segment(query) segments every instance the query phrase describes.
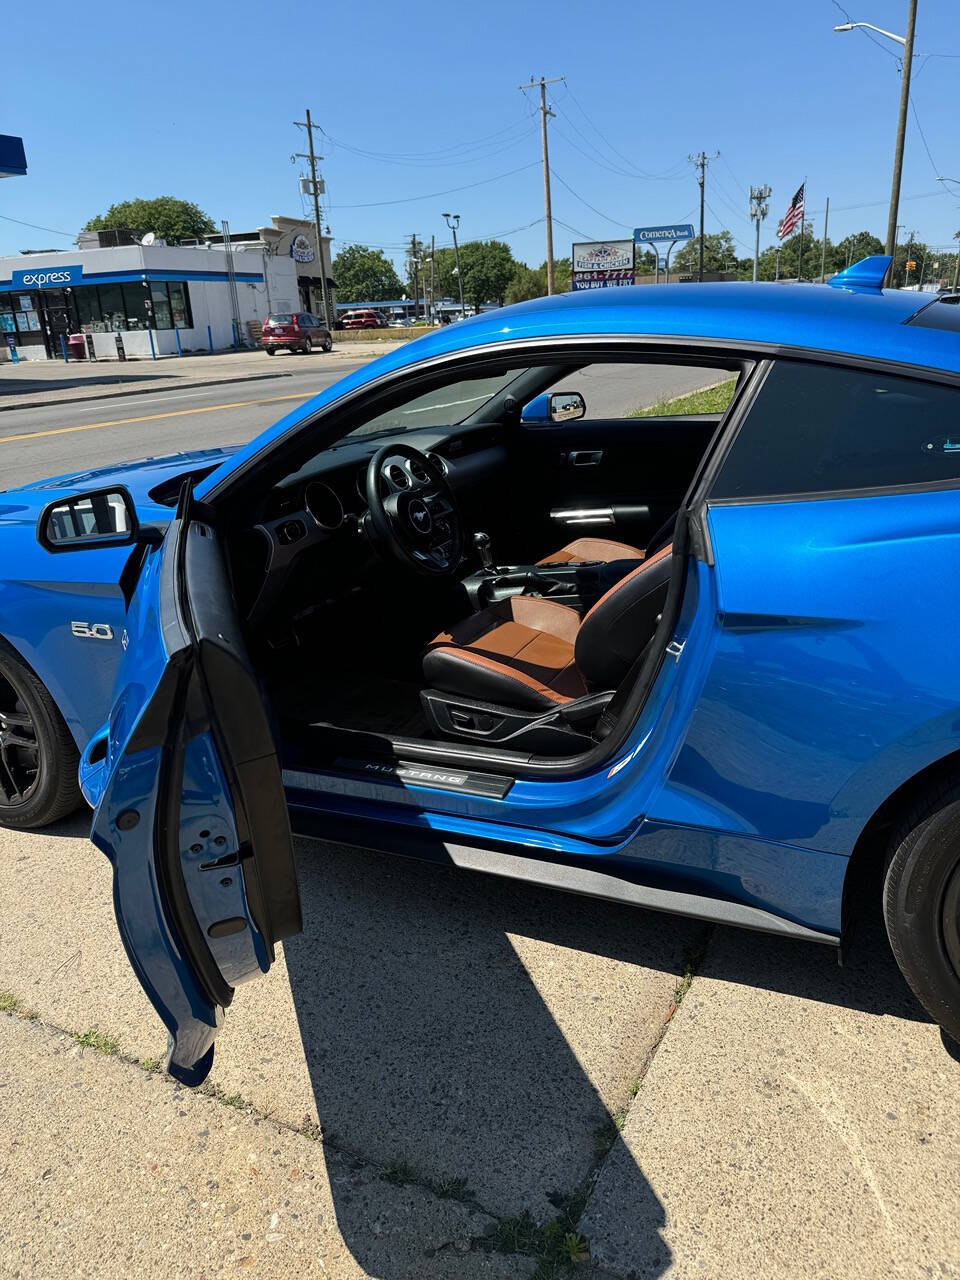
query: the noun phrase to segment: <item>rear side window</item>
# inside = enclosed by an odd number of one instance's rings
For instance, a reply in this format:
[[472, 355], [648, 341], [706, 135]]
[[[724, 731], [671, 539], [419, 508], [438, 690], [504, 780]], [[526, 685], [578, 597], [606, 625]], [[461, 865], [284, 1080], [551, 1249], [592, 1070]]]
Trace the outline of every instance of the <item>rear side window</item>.
[[714, 485], [712, 497], [726, 499], [871, 489], [960, 479], [960, 388], [872, 372], [823, 365], [782, 362], [772, 368], [739, 431]]
[[953, 295], [934, 302], [912, 317], [906, 323], [912, 326], [944, 330], [960, 334], [960, 295]]

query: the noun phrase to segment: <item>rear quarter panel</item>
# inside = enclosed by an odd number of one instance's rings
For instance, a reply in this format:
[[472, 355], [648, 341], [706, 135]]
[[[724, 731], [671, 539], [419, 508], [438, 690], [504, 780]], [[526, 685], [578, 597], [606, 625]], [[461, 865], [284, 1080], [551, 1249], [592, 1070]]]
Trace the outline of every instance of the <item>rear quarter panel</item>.
[[716, 566], [717, 613], [715, 649], [698, 704], [656, 807], [656, 817], [847, 857], [870, 816], [891, 792], [929, 764], [960, 748], [960, 662], [957, 657], [960, 602], [956, 589], [960, 564], [960, 491], [950, 490], [838, 499], [712, 506], [708, 519]]

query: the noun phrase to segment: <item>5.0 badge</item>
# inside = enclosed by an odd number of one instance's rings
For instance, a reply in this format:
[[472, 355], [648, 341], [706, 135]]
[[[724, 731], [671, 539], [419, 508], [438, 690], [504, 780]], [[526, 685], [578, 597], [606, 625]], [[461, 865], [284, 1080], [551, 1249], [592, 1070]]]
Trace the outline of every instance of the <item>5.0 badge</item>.
[[112, 627], [105, 623], [94, 623], [82, 621], [72, 621], [71, 626], [72, 634], [76, 637], [103, 640], [112, 640], [114, 635]]

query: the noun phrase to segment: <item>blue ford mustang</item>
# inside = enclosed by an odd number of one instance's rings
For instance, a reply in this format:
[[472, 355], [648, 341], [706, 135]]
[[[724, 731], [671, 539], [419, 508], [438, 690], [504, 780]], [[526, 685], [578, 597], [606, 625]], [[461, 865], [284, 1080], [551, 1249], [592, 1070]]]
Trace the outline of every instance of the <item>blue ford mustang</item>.
[[301, 928], [290, 829], [584, 893], [841, 946], [847, 918], [866, 893], [881, 893], [892, 947], [917, 996], [950, 1036], [960, 1037], [960, 592], [960, 309], [956, 299], [881, 290], [887, 258], [866, 259], [822, 287], [710, 285], [573, 294], [498, 311], [426, 337], [340, 381], [245, 446], [66, 476], [0, 495], [0, 822], [25, 828], [51, 822], [77, 805], [81, 791], [94, 810], [92, 838], [113, 863], [117, 920], [131, 962], [169, 1032], [168, 1071], [190, 1084], [210, 1070], [215, 1033], [238, 984], [269, 969], [276, 942]]

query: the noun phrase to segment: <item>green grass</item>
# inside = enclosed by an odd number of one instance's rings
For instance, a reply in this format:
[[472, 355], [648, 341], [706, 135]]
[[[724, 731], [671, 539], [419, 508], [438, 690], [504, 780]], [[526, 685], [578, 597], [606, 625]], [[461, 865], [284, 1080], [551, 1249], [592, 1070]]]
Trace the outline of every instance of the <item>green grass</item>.
[[74, 1039], [80, 1047], [93, 1049], [107, 1056], [116, 1056], [120, 1051], [119, 1043], [111, 1038], [104, 1035], [93, 1027], [83, 1033], [74, 1035]]
[[681, 416], [686, 415], [723, 413], [731, 402], [737, 381], [736, 376], [709, 387], [677, 397], [661, 399], [654, 405], [636, 409], [629, 415], [633, 417]]
[[6, 991], [0, 991], [0, 1012], [9, 1013], [14, 1013], [19, 1009], [20, 1003], [19, 999], [11, 993]]

